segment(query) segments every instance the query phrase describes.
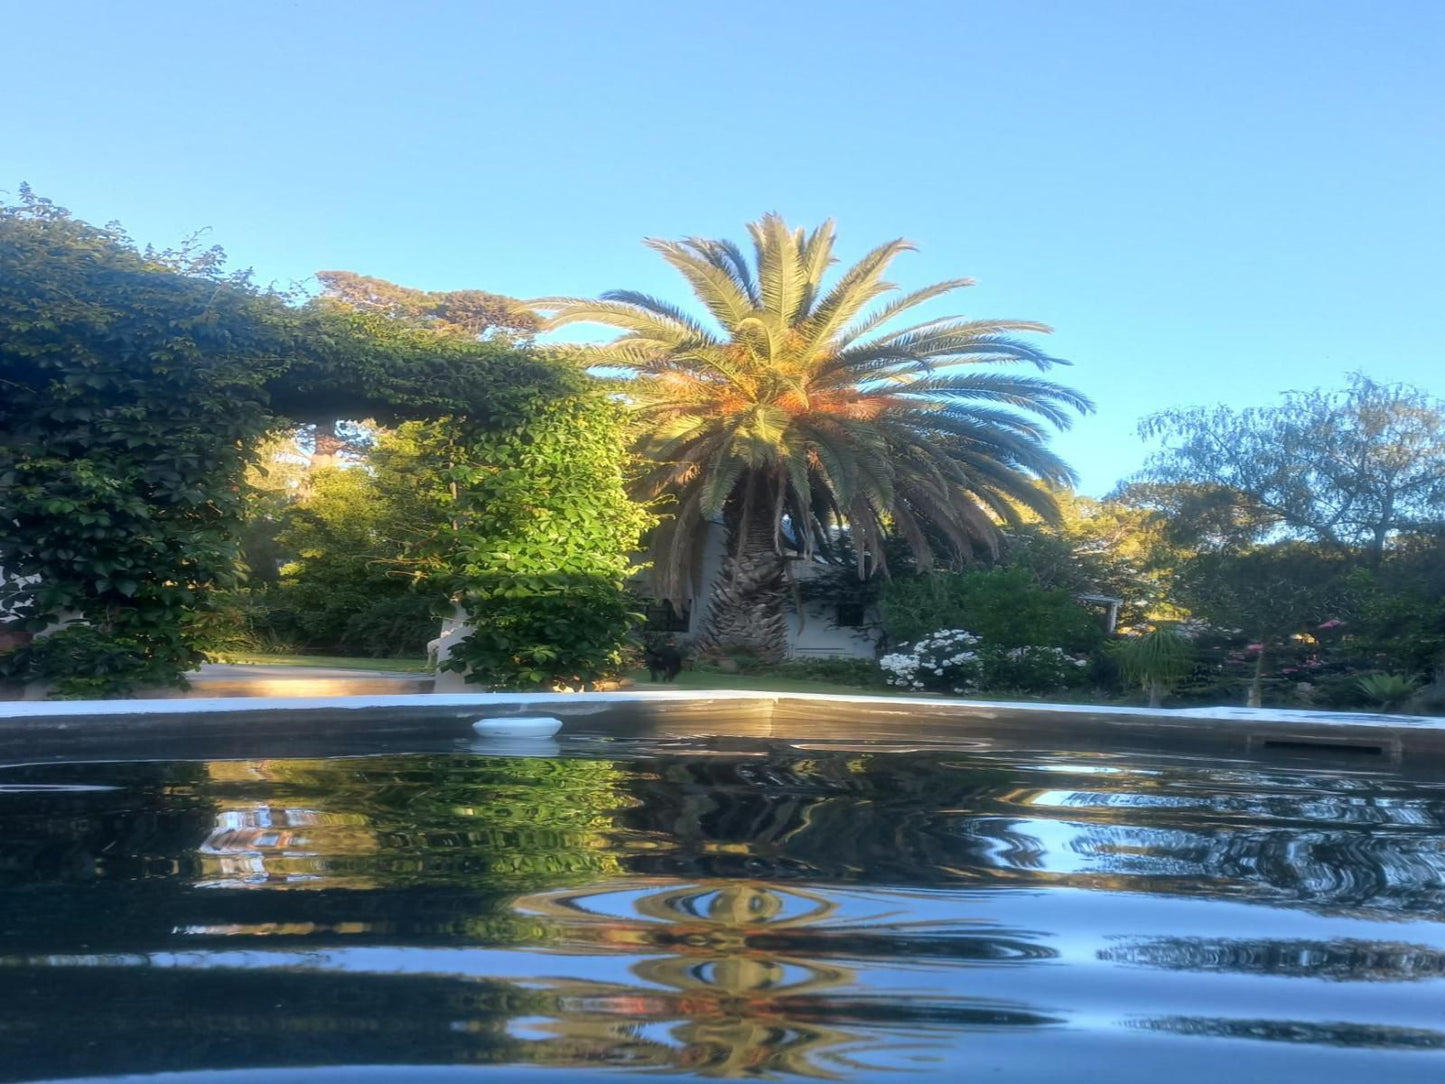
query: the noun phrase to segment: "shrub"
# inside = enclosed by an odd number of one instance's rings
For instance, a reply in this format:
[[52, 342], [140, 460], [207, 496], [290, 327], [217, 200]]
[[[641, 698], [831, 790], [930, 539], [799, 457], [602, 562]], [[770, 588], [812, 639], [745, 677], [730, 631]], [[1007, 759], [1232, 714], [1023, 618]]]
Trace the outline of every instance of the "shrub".
[[1441, 667], [1436, 672], [1431, 682], [1418, 690], [1407, 705], [1411, 713], [1423, 715], [1445, 716], [1445, 667]]
[[887, 635], [892, 642], [914, 642], [941, 629], [970, 629], [986, 642], [1005, 649], [1050, 643], [1071, 651], [1086, 651], [1103, 639], [1103, 631], [1095, 617], [1080, 605], [1068, 591], [1041, 588], [1026, 568], [981, 569], [962, 573], [932, 573], [894, 579], [883, 586], [879, 609]]
[[445, 669], [462, 671], [471, 679], [497, 688], [560, 687], [576, 689], [621, 671], [628, 643], [627, 630], [643, 616], [632, 610], [630, 596], [611, 579], [554, 573], [507, 577], [473, 583], [465, 602], [474, 630], [452, 648]]
[[1419, 684], [1414, 678], [1399, 674], [1374, 674], [1358, 678], [1357, 683], [1361, 691], [1374, 706], [1386, 712], [1398, 710], [1412, 695]]
[[629, 499], [625, 487], [625, 471], [629, 464], [622, 408], [611, 397], [596, 393], [533, 403], [509, 425], [471, 434], [457, 434], [440, 425], [421, 439], [444, 441], [453, 487], [441, 506], [442, 521], [454, 524], [444, 539], [443, 570], [429, 583], [458, 598], [474, 631], [452, 649], [447, 668], [461, 671], [467, 680], [499, 687], [578, 687], [619, 674], [635, 627], [644, 619], [627, 588], [641, 534], [656, 521], [648, 510]]
[[980, 638], [965, 630], [945, 629], [903, 647], [900, 651], [884, 655], [879, 661], [879, 666], [887, 675], [887, 684], [916, 691], [934, 691], [962, 693], [977, 689], [982, 678], [983, 667], [979, 652]]
[[1057, 647], [1039, 646], [1025, 646], [1013, 648], [986, 647], [981, 654], [983, 667], [982, 682], [987, 689], [1029, 693], [1045, 693], [1078, 686], [1087, 683], [1089, 662], [1086, 656], [1072, 655]]
[[341, 641], [344, 650], [376, 658], [414, 657], [426, 653], [428, 642], [438, 635], [441, 621], [435, 612], [444, 600], [413, 592], [388, 598], [381, 598], [348, 619]]
[[1051, 646], [1028, 645], [1013, 647], [990, 644], [967, 630], [952, 629], [939, 631], [878, 660], [888, 684], [917, 691], [929, 691], [960, 694], [981, 689], [1042, 694], [1085, 684], [1089, 679], [1089, 659]]
[[0, 680], [22, 684], [39, 683], [49, 686], [51, 697], [65, 699], [127, 696], [146, 686], [186, 687], [185, 678], [176, 676], [174, 656], [168, 653], [158, 657], [147, 653], [147, 645], [139, 641], [107, 635], [94, 627], [77, 624], [36, 639], [28, 645], [0, 654]]
[[1142, 687], [1148, 692], [1150, 707], [1160, 706], [1166, 693], [1192, 673], [1195, 665], [1195, 652], [1193, 644], [1185, 637], [1169, 629], [1156, 629], [1142, 635], [1128, 637], [1117, 642], [1114, 649], [1124, 679]]
[[860, 687], [883, 685], [883, 676], [877, 662], [871, 659], [854, 657], [819, 657], [793, 660], [767, 668], [766, 673], [773, 676], [827, 682], [843, 686]]

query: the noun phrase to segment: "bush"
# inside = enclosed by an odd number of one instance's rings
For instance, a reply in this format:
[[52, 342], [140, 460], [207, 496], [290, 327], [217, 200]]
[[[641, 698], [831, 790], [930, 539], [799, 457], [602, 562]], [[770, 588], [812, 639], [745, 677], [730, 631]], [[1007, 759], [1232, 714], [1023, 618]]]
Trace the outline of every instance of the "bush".
[[363, 610], [352, 615], [347, 621], [341, 642], [344, 650], [376, 658], [410, 657], [425, 654], [428, 643], [439, 634], [441, 620], [435, 613], [443, 600], [418, 593], [407, 594], [379, 599]]
[[190, 632], [199, 649], [209, 655], [248, 653], [290, 654], [300, 653], [301, 640], [297, 626], [297, 615], [284, 607], [284, 590], [277, 587], [262, 588], [239, 588], [211, 593], [206, 607], [192, 615], [189, 622]]
[[1005, 691], [1031, 693], [1046, 693], [1079, 686], [1087, 683], [1089, 676], [1089, 660], [1086, 656], [1072, 655], [1057, 647], [1027, 646], [1014, 648], [985, 648], [981, 654], [983, 666], [982, 682], [985, 688]]
[[1396, 711], [1411, 698], [1418, 686], [1418, 682], [1408, 675], [1394, 674], [1372, 674], [1357, 678], [1357, 685], [1370, 703], [1378, 709], [1387, 712]]
[[1010, 647], [988, 643], [967, 630], [952, 629], [939, 631], [878, 660], [888, 684], [916, 691], [929, 691], [959, 694], [983, 689], [1009, 692], [1046, 693], [1087, 684], [1090, 676], [1090, 659], [1056, 647], [1032, 645]]
[[499, 688], [563, 687], [577, 689], [621, 671], [628, 643], [627, 630], [643, 616], [632, 611], [630, 596], [612, 580], [556, 573], [502, 578], [472, 585], [464, 602], [474, 630], [452, 648], [444, 669], [463, 672], [468, 679]]
[[1417, 691], [1406, 707], [1412, 714], [1439, 716], [1445, 716], [1445, 666], [1436, 671], [1432, 681]]
[[916, 691], [937, 691], [961, 694], [976, 689], [981, 682], [983, 667], [979, 652], [980, 638], [964, 630], [945, 629], [879, 659], [879, 665], [886, 675], [888, 684]]
[[55, 633], [37, 638], [29, 645], [0, 654], [0, 680], [21, 684], [40, 683], [49, 686], [51, 697], [63, 699], [79, 699], [126, 696], [145, 686], [187, 687], [185, 679], [176, 675], [174, 657], [169, 654], [158, 657], [148, 655], [145, 644], [134, 640], [109, 636], [90, 625], [72, 625]]
[[765, 672], [769, 675], [804, 680], [813, 680], [853, 687], [881, 686], [884, 682], [878, 663], [871, 659], [852, 657], [819, 657], [793, 660], [766, 668]]
[[1105, 638], [1098, 621], [1066, 591], [1041, 588], [1026, 568], [997, 568], [958, 573], [934, 573], [892, 579], [883, 588], [879, 606], [885, 630], [891, 642], [914, 642], [941, 629], [970, 629], [992, 646], [1010, 648], [1049, 644], [1071, 651], [1086, 651]]

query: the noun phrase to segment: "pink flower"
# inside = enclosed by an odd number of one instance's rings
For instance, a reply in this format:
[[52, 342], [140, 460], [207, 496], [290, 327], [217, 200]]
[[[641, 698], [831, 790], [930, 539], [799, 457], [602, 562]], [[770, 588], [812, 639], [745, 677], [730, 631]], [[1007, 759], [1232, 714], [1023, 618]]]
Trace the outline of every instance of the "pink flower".
[[1264, 644], [1260, 641], [1255, 643], [1251, 643], [1246, 646], [1245, 650], [1251, 652], [1258, 652], [1264, 650]]
[[1327, 629], [1331, 629], [1343, 626], [1345, 624], [1343, 621], [1336, 619], [1332, 619], [1317, 626], [1317, 628], [1322, 630]]

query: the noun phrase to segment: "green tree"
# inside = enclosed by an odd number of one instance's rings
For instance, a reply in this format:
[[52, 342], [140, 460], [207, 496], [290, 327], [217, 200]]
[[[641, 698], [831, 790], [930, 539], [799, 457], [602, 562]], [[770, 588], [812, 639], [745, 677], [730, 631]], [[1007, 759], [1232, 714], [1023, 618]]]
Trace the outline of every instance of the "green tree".
[[1197, 534], [1240, 545], [1280, 535], [1311, 540], [1340, 553], [1360, 546], [1371, 564], [1378, 565], [1392, 536], [1445, 520], [1445, 402], [1408, 385], [1386, 385], [1356, 373], [1343, 391], [1291, 392], [1275, 407], [1235, 410], [1226, 406], [1173, 409], [1145, 418], [1140, 433], [1161, 442], [1139, 480], [1153, 485], [1149, 493], [1180, 522], [1198, 524]]
[[[232, 581], [237, 563], [234, 529], [244, 496], [239, 481], [251, 447], [273, 423], [266, 385], [282, 372], [289, 330], [282, 300], [259, 293], [241, 276], [223, 275], [216, 252], [142, 253], [117, 228], [95, 228], [23, 188], [18, 205], [0, 207], [0, 521], [1, 605], [33, 632], [79, 618], [119, 651], [89, 635], [75, 640], [66, 664], [84, 668], [87, 656], [108, 674], [108, 692], [125, 687], [109, 661], [125, 654], [130, 680], [173, 684], [201, 658], [185, 631], [185, 616], [203, 603], [207, 588]], [[0, 669], [18, 680], [35, 680], [59, 647], [38, 644], [9, 654]]]
[[1104, 634], [1096, 617], [1078, 604], [1069, 591], [1041, 586], [1028, 569], [1022, 567], [978, 568], [964, 572], [934, 572], [891, 579], [882, 586], [879, 610], [891, 644], [910, 642], [940, 630], [963, 629], [980, 636], [987, 645], [1003, 649], [1039, 646], [1082, 651], [1097, 644]]
[[440, 626], [437, 617], [447, 597], [440, 590], [416, 590], [407, 559], [408, 538], [402, 523], [405, 511], [395, 490], [387, 485], [396, 479], [362, 467], [325, 469], [314, 474], [307, 495], [288, 512], [287, 524], [277, 539], [295, 557], [282, 567], [278, 602], [291, 616], [304, 647], [316, 650], [356, 651], [375, 656], [419, 655]]
[[640, 429], [643, 455], [654, 465], [641, 480], [645, 498], [667, 495], [674, 501], [672, 517], [654, 534], [654, 586], [676, 605], [685, 600], [706, 525], [721, 516], [730, 535], [724, 574], [716, 580], [702, 643], [744, 646], [770, 660], [784, 652], [785, 550], [811, 555], [837, 526], [848, 526], [858, 553], [881, 561], [883, 536], [893, 531], [907, 539], [924, 568], [938, 547], [955, 556], [997, 546], [995, 518], [1015, 522], [1019, 505], [1052, 517], [1055, 503], [1045, 483], [1067, 483], [1071, 471], [1046, 445], [1048, 430], [1091, 406], [1081, 394], [1045, 379], [999, 373], [991, 366], [1024, 363], [1046, 371], [1061, 362], [1014, 334], [1049, 330], [1031, 321], [945, 318], [889, 331], [891, 322], [918, 306], [971, 284], [962, 278], [928, 286], [866, 310], [896, 288], [884, 278], [891, 261], [912, 247], [901, 239], [882, 244], [830, 282], [835, 228], [830, 221], [808, 234], [772, 214], [751, 225], [753, 260], [731, 242], [699, 239], [646, 242], [685, 278], [716, 328], [665, 301], [632, 291], [613, 291], [596, 300], [555, 298], [533, 303], [552, 314], [548, 327], [591, 322], [619, 328], [622, 337], [590, 352], [591, 362], [620, 371]]
[[1153, 511], [1114, 499], [1096, 500], [1071, 491], [1056, 492], [1059, 514], [1053, 523], [1033, 518], [1006, 531], [1003, 558], [1008, 565], [1026, 568], [1041, 586], [1081, 594], [1102, 594], [1123, 599], [1119, 620], [1125, 626], [1173, 611], [1169, 593], [1169, 574], [1181, 556], [1170, 542], [1164, 521]]
[[626, 438], [621, 408], [609, 395], [596, 391], [536, 405], [511, 424], [472, 433], [449, 433], [446, 427], [417, 428], [416, 437], [429, 445], [432, 458], [446, 460], [445, 489], [431, 488], [441, 528], [421, 549], [429, 555], [432, 581], [446, 584], [470, 618], [471, 633], [451, 650], [450, 665], [471, 680], [499, 687], [579, 687], [619, 672], [631, 629], [641, 620], [627, 590], [641, 536], [656, 521], [626, 491]]
[[1348, 563], [1343, 557], [1300, 542], [1261, 547], [1241, 552], [1209, 552], [1196, 555], [1181, 565], [1175, 588], [1190, 612], [1219, 628], [1237, 630], [1257, 645], [1247, 705], [1261, 706], [1266, 658], [1297, 634], [1309, 632], [1336, 616], [1349, 605]]
[[237, 539], [248, 494], [244, 474], [265, 434], [338, 418], [376, 418], [383, 426], [420, 418], [456, 417], [471, 435], [524, 428], [528, 415], [595, 394], [576, 370], [508, 343], [417, 328], [387, 315], [323, 302], [303, 306], [253, 287], [244, 275], [226, 275], [219, 250], [141, 251], [118, 228], [92, 226], [23, 188], [18, 205], [0, 207], [0, 421], [0, 607], [35, 632], [65, 621], [83, 621], [90, 631], [0, 654], [0, 679], [30, 681], [91, 668], [117, 694], [141, 685], [176, 683], [200, 660], [196, 617], [216, 587], [234, 583], [239, 567]]

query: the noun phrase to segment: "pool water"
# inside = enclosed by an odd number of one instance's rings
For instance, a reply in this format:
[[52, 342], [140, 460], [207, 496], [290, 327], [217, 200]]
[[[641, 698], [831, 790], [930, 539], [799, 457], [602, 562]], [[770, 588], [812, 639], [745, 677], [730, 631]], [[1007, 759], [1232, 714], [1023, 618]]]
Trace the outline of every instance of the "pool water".
[[1059, 752], [982, 752], [810, 741], [565, 739], [539, 756], [497, 756], [480, 746], [441, 744], [425, 752], [333, 758], [9, 765], [0, 774], [0, 1081], [166, 1074], [168, 1080], [242, 1081], [540, 1079], [616, 1079], [630, 1074], [856, 1080], [1216, 1080], [1445, 1079], [1445, 784], [1382, 765], [1230, 762]]

